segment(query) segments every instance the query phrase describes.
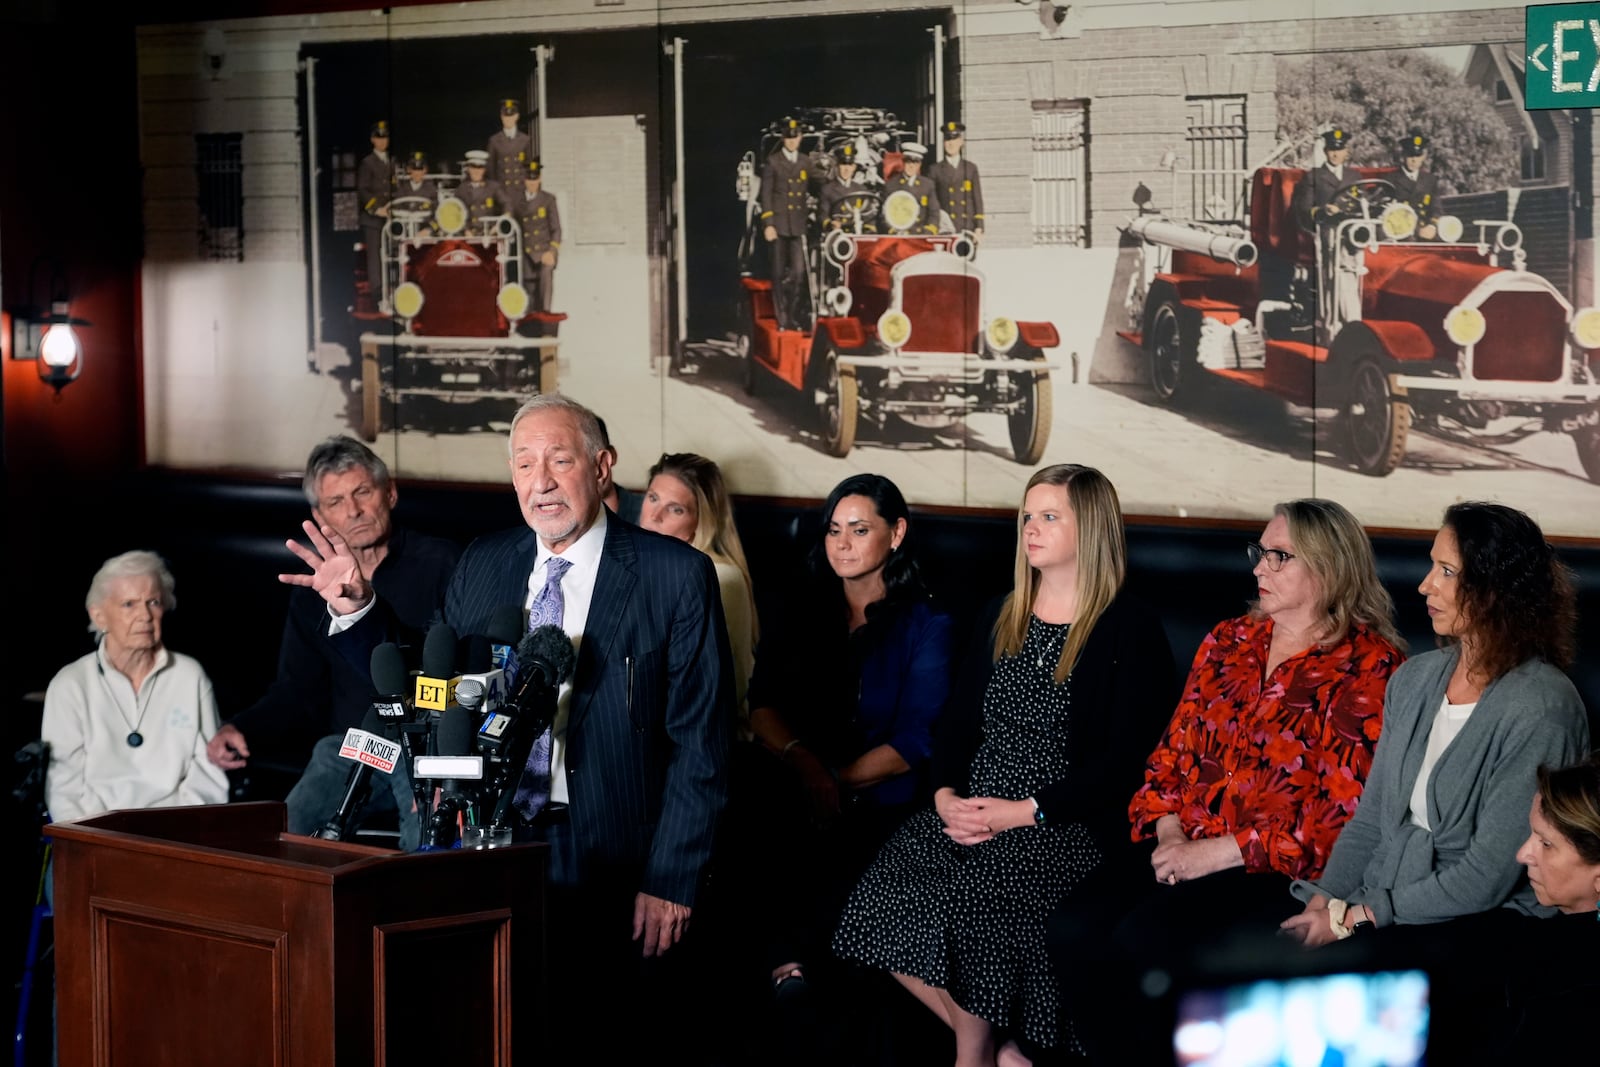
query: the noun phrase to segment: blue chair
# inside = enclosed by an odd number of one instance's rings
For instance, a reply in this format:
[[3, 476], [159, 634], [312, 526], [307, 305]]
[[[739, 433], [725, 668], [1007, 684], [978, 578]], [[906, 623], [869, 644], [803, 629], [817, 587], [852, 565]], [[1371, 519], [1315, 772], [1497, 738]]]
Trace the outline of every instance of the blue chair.
[[49, 867], [51, 846], [46, 840], [41, 847], [42, 859], [36, 901], [32, 909], [24, 969], [20, 985], [14, 1042], [14, 1067], [28, 1067], [27, 1050], [27, 1038], [34, 978], [40, 955], [40, 943], [45, 923], [53, 919], [52, 907], [45, 890]]
[[[45, 924], [54, 918], [48, 885], [51, 853], [51, 842], [41, 834], [38, 839], [39, 874], [31, 914], [27, 948], [19, 994], [14, 1041], [14, 1067], [28, 1067], [27, 1042], [34, 981], [41, 955], [40, 945], [46, 930]], [[49, 763], [49, 745], [42, 741], [34, 741], [17, 752], [13, 760], [21, 767], [19, 783], [11, 790], [24, 817], [36, 821], [42, 827], [50, 821], [44, 797], [45, 774]]]

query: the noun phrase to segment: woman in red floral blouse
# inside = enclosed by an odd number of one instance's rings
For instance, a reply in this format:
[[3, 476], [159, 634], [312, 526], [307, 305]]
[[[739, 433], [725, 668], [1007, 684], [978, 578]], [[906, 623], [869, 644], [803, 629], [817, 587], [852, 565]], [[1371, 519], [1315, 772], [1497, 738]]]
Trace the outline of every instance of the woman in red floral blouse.
[[1131, 976], [1157, 964], [1172, 973], [1240, 923], [1268, 931], [1297, 908], [1288, 885], [1320, 873], [1341, 827], [1355, 811], [1380, 731], [1386, 681], [1404, 659], [1391, 599], [1379, 581], [1370, 542], [1354, 516], [1331, 500], [1305, 499], [1278, 505], [1259, 542], [1247, 545], [1259, 593], [1248, 614], [1218, 624], [1201, 644], [1166, 735], [1148, 761], [1145, 782], [1129, 804], [1133, 840], [1142, 843], [1129, 860], [1073, 896], [1051, 924], [1053, 956], [1078, 1020], [1117, 1018], [1103, 998], [1117, 995], [1120, 983], [1107, 980], [1102, 965]]

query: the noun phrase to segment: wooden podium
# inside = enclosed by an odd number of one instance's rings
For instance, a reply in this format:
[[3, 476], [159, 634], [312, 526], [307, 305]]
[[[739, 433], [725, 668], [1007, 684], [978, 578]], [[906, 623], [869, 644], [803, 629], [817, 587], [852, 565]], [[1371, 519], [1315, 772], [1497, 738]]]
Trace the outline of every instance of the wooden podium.
[[75, 823], [52, 825], [60, 1067], [226, 1065], [230, 1067], [341, 1067], [454, 1064], [505, 1067], [532, 1062], [537, 1042], [527, 1038], [513, 1054], [512, 1019], [538, 1025], [543, 987], [545, 845], [413, 854], [289, 835], [280, 802], [110, 812]]

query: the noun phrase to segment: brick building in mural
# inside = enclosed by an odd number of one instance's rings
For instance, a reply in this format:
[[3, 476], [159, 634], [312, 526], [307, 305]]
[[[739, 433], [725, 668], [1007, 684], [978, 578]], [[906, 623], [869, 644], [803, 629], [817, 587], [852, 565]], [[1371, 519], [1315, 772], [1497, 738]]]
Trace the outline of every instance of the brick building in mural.
[[[199, 221], [196, 134], [241, 133], [243, 259], [293, 259], [301, 257], [301, 100], [305, 90], [303, 46], [386, 36], [391, 42], [502, 34], [552, 42], [560, 68], [565, 37], [655, 27], [664, 39], [683, 32], [693, 62], [697, 26], [799, 17], [783, 35], [746, 34], [750, 51], [779, 51], [809, 37], [824, 40], [873, 34], [873, 18], [918, 19], [948, 42], [935, 60], [933, 38], [900, 35], [884, 47], [927, 53], [926, 66], [942, 66], [943, 101], [931, 101], [925, 83], [917, 91], [925, 128], [940, 115], [960, 113], [970, 128], [968, 153], [984, 168], [990, 239], [996, 246], [1101, 245], [1113, 241], [1141, 186], [1154, 194], [1153, 207], [1182, 212], [1219, 194], [1206, 184], [1173, 183], [1174, 169], [1249, 169], [1276, 146], [1276, 60], [1351, 49], [1481, 45], [1468, 78], [1504, 82], [1524, 26], [1522, 7], [1326, 16], [1312, 4], [1200, 1], [1177, 4], [1081, 3], [1061, 6], [1062, 20], [1046, 30], [1036, 5], [994, 0], [941, 7], [890, 0], [759, 3], [713, 0], [691, 4], [547, 0], [538, 4], [503, 2], [396, 9], [382, 21], [367, 13], [231, 22], [209, 39], [226, 41], [223, 61], [213, 68], [198, 28], [149, 27], [139, 37], [149, 253], [154, 259], [191, 254]], [[1570, 138], [1550, 129], [1558, 117], [1524, 115], [1531, 164], [1547, 175], [1570, 174]], [[669, 155], [670, 115], [661, 107], [661, 148]], [[798, 102], [810, 89], [791, 86], [775, 98]], [[1246, 21], [1213, 21], [1248, 8], [1260, 16]], [[848, 76], [828, 86], [832, 95], [851, 94]], [[651, 57], [666, 69], [672, 60], [658, 51]], [[1520, 89], [1506, 111], [1520, 113]], [[552, 99], [552, 115], [573, 102]]]

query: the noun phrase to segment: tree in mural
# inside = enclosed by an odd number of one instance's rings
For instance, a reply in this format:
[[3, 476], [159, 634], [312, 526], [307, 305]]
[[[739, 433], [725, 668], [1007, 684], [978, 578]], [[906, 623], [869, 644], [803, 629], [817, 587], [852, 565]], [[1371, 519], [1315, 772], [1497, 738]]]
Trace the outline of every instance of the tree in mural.
[[1487, 92], [1468, 84], [1447, 65], [1420, 51], [1380, 51], [1323, 54], [1301, 60], [1283, 60], [1278, 64], [1276, 97], [1280, 140], [1295, 142], [1296, 152], [1283, 162], [1309, 166], [1316, 132], [1333, 122], [1355, 131], [1351, 160], [1358, 165], [1386, 165], [1395, 163], [1393, 144], [1414, 129], [1423, 131], [1431, 140], [1429, 168], [1438, 177], [1440, 194], [1487, 191], [1515, 184], [1518, 177], [1518, 149]]

